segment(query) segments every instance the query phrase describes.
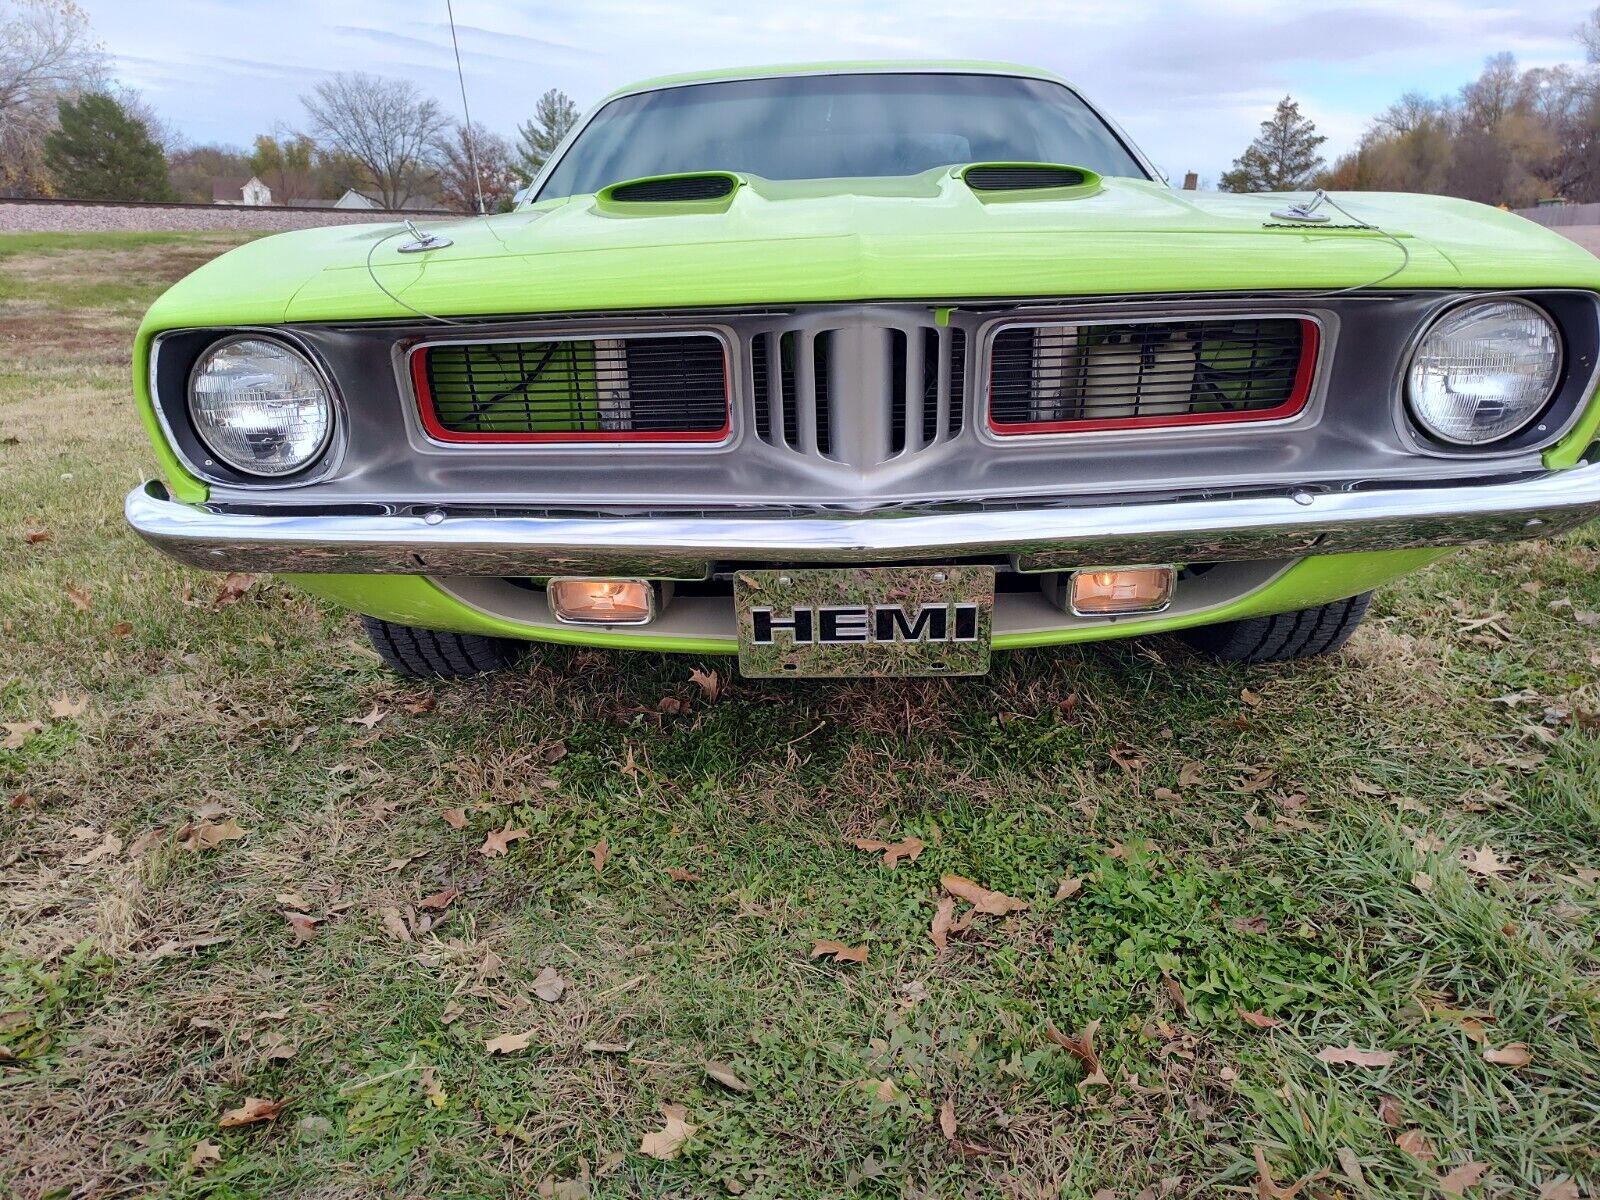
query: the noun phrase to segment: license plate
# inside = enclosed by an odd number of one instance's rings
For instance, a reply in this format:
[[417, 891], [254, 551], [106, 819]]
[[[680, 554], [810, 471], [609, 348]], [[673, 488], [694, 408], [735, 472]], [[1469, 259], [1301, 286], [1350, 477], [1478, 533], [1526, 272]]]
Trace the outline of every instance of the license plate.
[[991, 566], [959, 566], [737, 571], [734, 581], [741, 673], [750, 677], [975, 675], [987, 672], [989, 665], [995, 573]]

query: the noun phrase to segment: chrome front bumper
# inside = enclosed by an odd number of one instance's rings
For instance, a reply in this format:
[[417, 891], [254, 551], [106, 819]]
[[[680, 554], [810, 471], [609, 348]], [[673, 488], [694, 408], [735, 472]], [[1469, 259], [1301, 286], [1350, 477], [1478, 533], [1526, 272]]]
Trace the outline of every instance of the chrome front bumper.
[[148, 483], [132, 491], [124, 504], [127, 521], [144, 539], [183, 563], [217, 570], [521, 577], [573, 574], [703, 579], [716, 562], [877, 563], [1006, 555], [1024, 571], [1047, 571], [1091, 564], [1238, 561], [1517, 540], [1559, 533], [1600, 515], [1600, 464], [1483, 483], [1064, 506], [890, 515], [546, 517], [452, 515], [444, 511], [415, 515], [265, 515], [213, 510], [172, 501], [160, 483]]

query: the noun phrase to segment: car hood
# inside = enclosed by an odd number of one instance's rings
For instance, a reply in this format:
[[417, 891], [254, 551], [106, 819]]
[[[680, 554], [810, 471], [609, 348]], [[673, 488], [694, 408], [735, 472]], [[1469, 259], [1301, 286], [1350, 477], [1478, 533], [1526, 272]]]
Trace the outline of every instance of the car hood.
[[[1185, 192], [1148, 182], [1110, 178], [1085, 189], [979, 195], [951, 168], [912, 177], [780, 183], [747, 176], [726, 202], [620, 205], [584, 195], [492, 217], [422, 222], [451, 245], [422, 253], [400, 253], [410, 236], [397, 222], [322, 228], [259, 239], [212, 261], [167, 292], [150, 311], [145, 332], [180, 326], [523, 313], [633, 310], [884, 299], [968, 300], [1072, 295], [1350, 288], [1371, 284], [1402, 267], [1397, 243], [1334, 212], [1328, 226], [1292, 227], [1271, 215], [1296, 197]], [[1384, 287], [1600, 286], [1600, 261], [1556, 233], [1500, 210], [1454, 199], [1389, 193], [1340, 193], [1337, 201], [1357, 221], [1378, 226], [1405, 246], [1410, 260]]]

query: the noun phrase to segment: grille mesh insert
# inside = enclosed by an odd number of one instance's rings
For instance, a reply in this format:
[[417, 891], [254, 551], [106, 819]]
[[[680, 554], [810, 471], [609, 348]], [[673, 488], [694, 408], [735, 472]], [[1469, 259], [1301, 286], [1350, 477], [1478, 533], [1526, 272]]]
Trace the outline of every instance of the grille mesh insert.
[[980, 191], [1005, 191], [1078, 186], [1086, 182], [1086, 175], [1081, 171], [1066, 167], [1045, 166], [985, 167], [973, 167], [965, 173], [965, 180], [970, 188]]
[[428, 431], [443, 439], [468, 441], [613, 440], [703, 441], [720, 439], [729, 425], [724, 347], [718, 338], [706, 335], [677, 335], [656, 337], [438, 344], [419, 351], [412, 364]]
[[652, 180], [623, 184], [612, 188], [609, 194], [611, 199], [624, 202], [669, 202], [720, 199], [726, 197], [734, 190], [735, 180], [721, 174]]
[[989, 409], [990, 425], [1001, 433], [1033, 433], [1166, 424], [1197, 424], [1278, 418], [1299, 410], [1307, 399], [1317, 331], [1311, 322], [1293, 318], [1204, 320], [1132, 324], [1059, 324], [1003, 329], [995, 338], [991, 353]]

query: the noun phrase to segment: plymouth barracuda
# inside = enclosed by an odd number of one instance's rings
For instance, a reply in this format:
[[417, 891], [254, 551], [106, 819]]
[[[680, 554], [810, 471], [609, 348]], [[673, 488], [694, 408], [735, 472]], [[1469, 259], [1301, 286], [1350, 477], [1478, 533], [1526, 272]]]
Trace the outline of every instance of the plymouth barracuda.
[[294, 232], [247, 243], [201, 268], [155, 302], [137, 335], [134, 387], [164, 475], [131, 493], [125, 515], [141, 536], [187, 564], [227, 571], [269, 571], [360, 613], [381, 657], [412, 676], [457, 676], [506, 666], [537, 641], [737, 656], [757, 676], [982, 673], [992, 651], [1170, 631], [1225, 661], [1286, 660], [1334, 651], [1352, 634], [1376, 587], [1468, 544], [1557, 534], [1600, 513], [1596, 376], [1600, 342], [1600, 261], [1559, 235], [1503, 211], [1450, 198], [1388, 194], [1225, 195], [1173, 190], [1119, 128], [1068, 84], [1043, 71], [981, 63], [894, 63], [735, 71], [651, 81], [611, 94], [578, 124], [511, 213], [414, 224], [395, 221]]

